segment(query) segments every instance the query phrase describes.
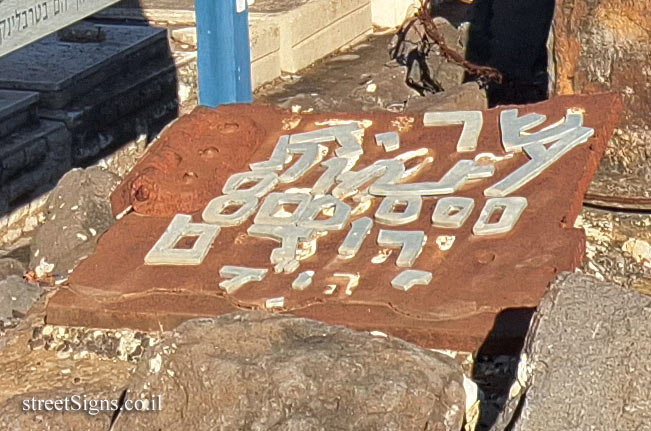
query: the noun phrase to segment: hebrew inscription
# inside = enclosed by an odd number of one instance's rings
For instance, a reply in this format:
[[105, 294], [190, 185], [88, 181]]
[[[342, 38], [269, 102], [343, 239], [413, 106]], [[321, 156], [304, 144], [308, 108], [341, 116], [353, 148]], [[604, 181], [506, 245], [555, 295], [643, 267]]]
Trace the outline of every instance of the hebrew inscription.
[[[395, 227], [413, 223], [421, 217], [424, 197], [439, 197], [430, 216], [432, 227], [458, 230], [466, 223], [475, 207], [474, 199], [461, 196], [441, 196], [457, 194], [468, 182], [490, 179], [495, 173], [496, 157], [486, 164], [472, 159], [460, 159], [436, 182], [409, 182], [411, 178], [435, 161], [427, 148], [403, 152], [392, 159], [381, 159], [361, 169], [353, 169], [363, 150], [360, 140], [364, 130], [352, 123], [280, 137], [268, 160], [250, 163], [251, 171], [237, 173], [229, 177], [222, 189], [223, 195], [212, 199], [203, 212], [203, 222], [222, 227], [242, 225], [255, 213], [254, 224], [247, 229], [250, 236], [278, 241], [281, 246], [272, 250], [269, 261], [276, 273], [294, 273], [300, 266], [301, 248], [311, 250], [307, 255], [315, 254], [319, 237], [329, 231], [349, 231], [338, 250], [339, 258], [350, 259], [358, 253], [373, 226], [373, 219], [364, 217], [351, 221], [352, 207], [344, 201], [350, 198], [365, 201], [381, 199], [373, 217], [378, 224]], [[503, 111], [499, 117], [503, 148], [507, 152], [524, 152], [530, 160], [500, 181], [485, 188], [484, 195], [493, 197], [486, 201], [472, 229], [473, 236], [482, 237], [506, 234], [513, 230], [528, 204], [526, 197], [508, 196], [533, 179], [570, 150], [587, 141], [594, 133], [593, 129], [584, 127], [582, 113], [569, 112], [560, 121], [532, 133], [531, 129], [545, 124], [547, 116], [530, 112], [522, 116], [515, 109]], [[146, 258], [146, 265], [201, 263], [219, 229], [208, 230], [207, 224], [190, 224], [186, 216], [178, 215]], [[456, 148], [459, 153], [476, 151], [484, 116], [478, 111], [466, 112], [434, 112], [424, 114], [424, 127], [462, 125], [463, 129]], [[399, 250], [394, 265], [408, 269], [414, 265], [427, 241], [425, 231], [380, 229], [376, 246]], [[225, 265], [221, 271], [222, 277], [232, 277], [219, 284], [228, 293], [234, 292], [244, 284], [262, 280], [266, 271]], [[408, 270], [395, 277], [392, 286], [407, 293], [416, 284], [429, 284], [433, 276], [428, 271]], [[325, 170], [307, 192], [272, 192], [279, 183], [294, 184], [318, 164]], [[400, 135], [396, 131], [375, 134], [375, 140], [386, 152], [399, 150]], [[302, 271], [290, 286], [302, 292], [312, 284], [314, 271]], [[173, 247], [182, 235], [198, 234], [200, 239], [191, 250], [179, 251]], [[333, 157], [323, 161], [329, 152], [328, 142], [337, 142]], [[414, 167], [406, 169], [406, 162], [424, 158]], [[325, 292], [331, 296], [337, 290], [334, 283]], [[353, 291], [349, 284], [345, 291], [351, 296]], [[235, 211], [225, 212], [229, 207], [235, 207]]]
[[0, 56], [4, 55], [97, 12], [109, 6], [118, 2], [118, 0], [2, 0], [0, 4]]
[[[115, 215], [133, 207], [99, 241], [97, 250], [71, 273], [68, 288], [61, 288], [49, 302], [47, 319], [55, 324], [170, 329], [187, 319], [253, 309], [284, 313], [394, 335], [427, 347], [475, 351], [494, 327], [498, 314], [508, 321], [502, 326], [508, 333], [522, 314], [503, 311], [535, 308], [550, 281], [560, 272], [575, 270], [584, 255], [584, 231], [573, 227], [583, 197], [619, 117], [615, 95], [560, 97], [540, 104], [487, 110], [478, 113], [420, 114], [382, 112], [296, 114], [267, 106], [229, 105], [215, 109], [199, 108], [170, 127], [111, 196]], [[220, 147], [217, 157], [202, 157], [207, 150]], [[144, 184], [150, 184], [151, 194], [135, 193]], [[192, 183], [182, 180], [187, 172], [197, 173]], [[174, 151], [175, 159], [162, 157], [166, 151]]]

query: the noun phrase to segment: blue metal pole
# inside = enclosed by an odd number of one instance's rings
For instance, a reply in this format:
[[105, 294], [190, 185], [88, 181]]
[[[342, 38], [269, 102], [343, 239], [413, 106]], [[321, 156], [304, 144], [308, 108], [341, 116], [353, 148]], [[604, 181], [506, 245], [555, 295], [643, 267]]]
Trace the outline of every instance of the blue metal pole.
[[195, 0], [195, 7], [197, 30], [198, 60], [199, 100], [200, 105], [213, 106], [223, 104], [244, 102], [248, 103], [252, 101], [250, 54], [248, 19], [248, 9], [245, 0]]

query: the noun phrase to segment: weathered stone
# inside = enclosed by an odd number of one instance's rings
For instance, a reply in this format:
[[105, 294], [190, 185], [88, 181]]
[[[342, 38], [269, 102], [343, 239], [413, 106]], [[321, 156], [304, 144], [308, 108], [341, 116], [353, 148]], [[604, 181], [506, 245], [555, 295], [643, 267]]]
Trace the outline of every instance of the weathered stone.
[[113, 224], [114, 220], [109, 200], [109, 196], [121, 180], [118, 176], [100, 168], [95, 167], [84, 170], [76, 169], [71, 171], [64, 176], [48, 198], [45, 223], [39, 227], [31, 244], [32, 257], [30, 263], [31, 268], [41, 267], [43, 271], [66, 275], [79, 261], [92, 253], [100, 236]]
[[[432, 53], [427, 57], [427, 61], [432, 73], [432, 77], [436, 83], [440, 85], [443, 90], [451, 89], [463, 83], [466, 71], [465, 68], [444, 58], [440, 53], [438, 47], [435, 46]], [[465, 50], [461, 42], [461, 35], [458, 29], [453, 26], [449, 21], [441, 17], [437, 17], [433, 20], [436, 27], [443, 37], [447, 46], [462, 56], [465, 56]]]
[[[57, 406], [63, 409], [65, 398], [69, 399], [68, 406], [75, 406], [70, 400], [74, 397], [82, 406], [86, 395], [87, 404], [91, 399], [99, 404], [99, 400], [119, 399], [120, 392], [100, 392], [94, 391], [90, 388], [78, 387], [69, 392], [55, 390], [46, 392], [21, 394], [7, 400], [0, 404], [0, 428], [7, 431], [39, 431], [43, 430], [52, 431], [86, 430], [91, 431], [104, 431], [108, 429], [114, 412], [110, 411], [99, 412], [92, 415], [82, 411], [55, 411], [53, 403], [48, 407], [53, 411], [46, 411], [44, 400], [62, 401]], [[37, 404], [41, 400], [41, 405], [38, 411], [31, 410], [25, 411], [23, 403], [28, 402], [30, 406], [33, 398]]]
[[245, 429], [268, 430], [335, 430], [425, 429], [457, 431], [461, 429], [465, 407], [462, 368], [451, 358], [409, 344], [398, 339], [374, 336], [301, 318], [242, 312], [213, 319], [199, 319], [186, 322], [144, 356], [137, 368], [129, 387], [130, 393], [145, 398], [162, 395], [163, 411], [120, 416], [114, 430], [152, 429], [235, 430]]
[[[506, 235], [481, 238], [472, 236], [472, 228], [486, 203], [485, 191], [530, 160], [524, 153], [506, 154], [500, 141], [499, 117], [505, 108], [484, 111], [476, 151], [456, 152], [462, 125], [425, 127], [422, 116], [386, 113], [312, 114], [299, 115], [271, 107], [242, 105], [198, 109], [169, 128], [111, 197], [115, 215], [131, 206], [135, 211], [123, 217], [101, 240], [97, 251], [77, 268], [70, 278], [70, 287], [61, 288], [48, 304], [48, 319], [52, 323], [101, 327], [172, 328], [189, 318], [223, 314], [241, 308], [265, 309], [269, 300], [284, 307], [276, 310], [368, 330], [378, 330], [427, 346], [472, 351], [481, 346], [489, 332], [505, 346], [514, 347], [525, 334], [519, 331], [524, 308], [534, 308], [557, 271], [570, 270], [580, 264], [584, 254], [584, 232], [571, 226], [581, 207], [581, 200], [621, 106], [614, 95], [560, 98], [545, 103], [518, 107], [520, 114], [532, 113], [545, 114], [549, 125], [566, 115], [569, 108], [584, 110], [585, 127], [594, 128], [595, 136], [574, 149], [517, 192], [517, 196], [528, 198], [529, 205], [512, 231]], [[238, 226], [223, 228], [201, 263], [190, 267], [146, 266], [144, 259], [177, 213], [193, 214], [195, 223], [232, 173], [249, 171], [249, 163], [268, 160], [281, 135], [312, 131], [333, 120], [358, 121], [366, 126], [361, 144], [363, 151], [358, 168], [393, 156], [375, 143], [375, 134], [394, 130], [400, 135], [400, 152], [423, 155], [415, 161], [425, 169], [412, 165], [410, 183], [435, 182], [455, 166], [465, 166], [482, 152], [483, 170], [495, 168], [494, 178], [472, 181], [455, 195], [475, 199], [475, 210], [463, 227], [452, 232], [456, 238], [451, 249], [443, 250], [436, 241], [439, 236], [452, 234], [449, 229], [432, 226], [431, 215], [437, 198], [425, 195], [420, 218], [405, 226], [405, 230], [425, 232], [428, 239], [412, 269], [433, 272], [430, 286], [417, 286], [406, 292], [393, 288], [390, 283], [402, 270], [396, 266], [399, 249], [389, 256], [377, 240], [382, 225], [376, 222], [358, 253], [352, 259], [339, 259], [337, 251], [347, 235], [347, 228], [316, 239], [317, 251], [301, 250], [300, 271], [315, 270], [312, 286], [300, 291], [290, 287], [298, 274], [276, 273], [270, 262], [276, 242], [247, 235], [251, 219]], [[215, 274], [226, 265], [270, 270], [264, 280], [244, 285], [230, 295], [217, 288]], [[317, 165], [295, 183], [278, 185], [276, 192], [312, 187], [325, 171]], [[383, 198], [369, 197], [367, 206], [350, 219], [373, 215]], [[498, 314], [510, 323], [493, 329]], [[436, 163], [431, 164], [430, 151], [436, 151]], [[332, 143], [326, 143], [332, 152], [341, 151]], [[351, 209], [360, 205], [348, 198]]]
[[[5, 370], [0, 375], [0, 429], [15, 431], [34, 431], [49, 430], [54, 431], [77, 430], [107, 431], [114, 412], [110, 406], [101, 406], [100, 400], [114, 401], [116, 406], [134, 365], [128, 362], [100, 360], [91, 357], [87, 354], [82, 358], [70, 354], [69, 347], [62, 349], [51, 345], [54, 336], [62, 334], [60, 330], [49, 327], [45, 338], [31, 339], [39, 335], [43, 322], [43, 301], [39, 301], [26, 319], [0, 337], [0, 369]], [[67, 399], [67, 411], [54, 411], [54, 405], [49, 405], [50, 411], [46, 410], [44, 400], [51, 400], [52, 404], [59, 399], [56, 409], [65, 408]], [[93, 402], [96, 408], [102, 407], [103, 412], [90, 412]], [[30, 409], [26, 410], [25, 401]]]
[[474, 82], [468, 82], [445, 91], [420, 98], [413, 98], [408, 100], [406, 108], [407, 112], [416, 112], [437, 111], [484, 110], [488, 108], [488, 101], [486, 91]]
[[4, 299], [9, 299], [9, 307], [2, 307], [0, 314], [0, 320], [5, 320], [14, 317], [22, 317], [27, 313], [33, 304], [40, 296], [44, 292], [40, 286], [26, 282], [20, 276], [12, 275], [0, 282], [0, 297], [4, 297]]
[[12, 275], [22, 276], [26, 270], [25, 265], [21, 262], [15, 259], [6, 257], [4, 258], [0, 258], [0, 281]]
[[622, 207], [637, 207], [651, 208], [651, 190], [648, 186], [651, 176], [651, 153], [648, 144], [651, 140], [651, 122], [648, 114], [651, 108], [651, 22], [648, 17], [651, 6], [651, 0], [565, 0], [557, 2], [554, 23], [554, 54], [555, 78], [554, 87], [556, 94], [573, 94], [611, 91], [621, 93], [625, 109], [615, 134], [610, 142], [600, 169], [589, 192], [588, 199], [597, 203]]
[[98, 43], [104, 41], [106, 38], [106, 31], [102, 27], [87, 21], [82, 21], [62, 29], [57, 32], [58, 39], [61, 41], [71, 43]]
[[99, 84], [105, 82], [123, 71], [141, 66], [148, 60], [169, 56], [169, 49], [165, 30], [142, 26], [101, 26], [106, 35], [106, 40], [99, 43], [69, 43], [59, 41], [56, 35], [52, 35], [0, 58], [0, 68], [3, 72], [0, 78], [0, 88], [6, 88], [35, 91], [40, 93], [40, 106], [52, 109], [60, 109], [75, 98], [88, 92]]
[[[428, 92], [436, 92], [453, 88], [463, 83], [466, 71], [463, 67], [445, 58], [441, 53], [439, 46], [433, 43], [431, 47], [424, 43], [425, 28], [421, 21], [417, 20], [405, 27], [393, 37], [389, 46], [390, 55], [401, 64], [407, 66], [410, 82], [413, 87], [424, 89]], [[461, 44], [462, 33], [443, 17], [437, 17], [432, 21], [443, 38], [447, 47], [461, 55], [465, 56], [465, 47]]]
[[[543, 298], [532, 321], [519, 367], [518, 380], [511, 389], [512, 398], [494, 430], [507, 429], [517, 431], [543, 430], [550, 431], [564, 431], [569, 428], [580, 430], [649, 430], [651, 421], [648, 392], [651, 381], [648, 359], [651, 355], [651, 334], [648, 323], [651, 316], [651, 298], [633, 290], [597, 280], [586, 275], [566, 273], [560, 275]], [[518, 404], [518, 412], [513, 416]]]
[[[156, 117], [166, 117], [165, 124], [176, 116], [178, 103], [174, 100], [177, 95], [177, 84], [175, 63], [168, 56], [162, 55], [159, 58], [147, 61], [142, 67], [122, 74], [113, 79], [109, 79], [79, 97], [61, 109], [41, 109], [40, 117], [65, 123], [73, 138], [72, 149], [73, 166], [84, 166], [95, 160], [98, 155], [111, 149], [116, 149], [125, 143], [134, 140], [141, 134], [156, 135], [161, 128]], [[153, 110], [154, 116], [148, 113]]]
[[11, 297], [8, 292], [9, 291], [4, 290], [0, 290], [0, 326], [2, 321], [7, 320], [13, 317], [12, 308], [11, 306], [12, 302]]

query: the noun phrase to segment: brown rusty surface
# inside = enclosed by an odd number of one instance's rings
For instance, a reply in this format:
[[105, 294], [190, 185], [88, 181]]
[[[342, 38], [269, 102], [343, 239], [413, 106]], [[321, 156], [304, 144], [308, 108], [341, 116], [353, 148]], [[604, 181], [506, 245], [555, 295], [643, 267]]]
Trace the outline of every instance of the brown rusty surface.
[[554, 23], [554, 62], [556, 75], [554, 84], [555, 94], [583, 94], [609, 91], [621, 94], [624, 104], [623, 113], [585, 200], [596, 205], [616, 208], [643, 209], [651, 208], [651, 153], [648, 143], [651, 139], [651, 123], [649, 116], [651, 104], [651, 21], [648, 17], [651, 12], [651, 0], [558, 0], [556, 4]]
[[[355, 169], [366, 166], [374, 161], [424, 147], [431, 149], [436, 161], [409, 182], [436, 181], [459, 159], [475, 157], [473, 153], [456, 153], [460, 126], [423, 128], [422, 116], [414, 117], [413, 127], [401, 130], [401, 150], [388, 154], [374, 143], [373, 134], [393, 130], [410, 121], [395, 114], [305, 114], [297, 125], [297, 115], [265, 106], [225, 106], [215, 110], [200, 108], [171, 127], [112, 196], [116, 214], [132, 203], [136, 211], [125, 216], [100, 240], [97, 250], [72, 273], [69, 286], [62, 288], [49, 304], [48, 321], [53, 323], [107, 327], [128, 326], [145, 329], [171, 328], [186, 319], [198, 316], [217, 315], [242, 308], [264, 308], [265, 299], [285, 296], [285, 312], [368, 330], [380, 330], [429, 347], [476, 350], [491, 330], [497, 317], [520, 316], [519, 309], [535, 307], [556, 272], [574, 269], [583, 259], [585, 242], [584, 231], [571, 227], [581, 208], [582, 199], [602, 155], [622, 107], [618, 97], [610, 95], [560, 97], [551, 102], [519, 107], [521, 113], [534, 112], [546, 114], [551, 123], [561, 118], [569, 107], [585, 110], [585, 125], [595, 129], [595, 136], [551, 166], [544, 173], [512, 195], [528, 197], [529, 205], [512, 232], [500, 236], [474, 237], [470, 232], [485, 202], [483, 190], [527, 161], [524, 154], [497, 163], [495, 177], [472, 182], [454, 195], [473, 197], [477, 203], [468, 221], [458, 230], [432, 228], [430, 218], [437, 199], [425, 198], [419, 220], [396, 228], [377, 223], [356, 257], [347, 261], [337, 258], [337, 249], [347, 233], [347, 228], [318, 239], [317, 254], [303, 261], [295, 274], [274, 274], [268, 257], [277, 242], [249, 237], [246, 232], [251, 220], [238, 227], [223, 228], [203, 263], [197, 266], [144, 266], [143, 258], [168, 225], [172, 215], [180, 211], [193, 212], [196, 222], [208, 201], [219, 194], [225, 179], [232, 173], [246, 171], [248, 162], [267, 160], [279, 135], [316, 129], [315, 122], [336, 118], [373, 121], [363, 137], [364, 153]], [[380, 250], [376, 242], [378, 229], [424, 230], [429, 239], [413, 268], [433, 271], [434, 278], [430, 286], [417, 286], [406, 292], [391, 288], [390, 281], [403, 270], [395, 265], [398, 249], [382, 264], [370, 263]], [[224, 264], [271, 269], [263, 282], [247, 284], [228, 296], [219, 287], [219, 270]], [[484, 124], [477, 151], [503, 155], [498, 123], [500, 109], [484, 111]], [[302, 292], [289, 287], [299, 271], [315, 270], [314, 283]], [[360, 273], [360, 283], [349, 296], [345, 294], [346, 279], [333, 277], [334, 273]], [[296, 182], [281, 188], [311, 186], [323, 171], [317, 166]], [[450, 251], [441, 251], [435, 242], [438, 235], [456, 235], [456, 240]], [[212, 159], [201, 156], [210, 148], [220, 151]], [[338, 285], [333, 295], [323, 294], [328, 284]], [[363, 215], [372, 216], [381, 199], [374, 199], [372, 208]], [[138, 188], [147, 187], [146, 199], [139, 200]], [[184, 180], [190, 171], [196, 174], [190, 182]], [[509, 338], [508, 332], [492, 334]]]

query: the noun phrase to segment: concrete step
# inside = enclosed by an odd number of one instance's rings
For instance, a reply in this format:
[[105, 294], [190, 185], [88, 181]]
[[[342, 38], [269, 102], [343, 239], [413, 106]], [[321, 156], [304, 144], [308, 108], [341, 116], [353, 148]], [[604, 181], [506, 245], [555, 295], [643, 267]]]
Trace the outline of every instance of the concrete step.
[[251, 8], [251, 18], [265, 21], [269, 20], [278, 23], [280, 34], [280, 66], [282, 71], [294, 73], [306, 67], [340, 48], [364, 37], [372, 32], [371, 11], [371, 0], [257, 0]]
[[[371, 10], [371, 0], [256, 0], [250, 10], [250, 37], [252, 60], [252, 72], [253, 88], [279, 77], [281, 72], [295, 73], [336, 50], [363, 38], [372, 31]], [[171, 27], [195, 25], [194, 8], [194, 1], [184, 0], [173, 2], [162, 0], [127, 0], [98, 14], [97, 18], [121, 20], [127, 19], [147, 21], [153, 24]], [[196, 47], [196, 31], [186, 27], [181, 29], [177, 28], [172, 30], [172, 39], [188, 47]]]

